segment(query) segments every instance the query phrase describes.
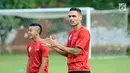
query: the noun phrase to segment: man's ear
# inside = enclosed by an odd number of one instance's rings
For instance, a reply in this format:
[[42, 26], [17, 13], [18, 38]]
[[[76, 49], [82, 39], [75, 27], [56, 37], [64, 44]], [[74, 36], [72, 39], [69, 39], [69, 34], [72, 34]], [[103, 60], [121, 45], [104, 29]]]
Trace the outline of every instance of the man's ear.
[[41, 28], [37, 27], [37, 31], [40, 36], [40, 29]]
[[81, 14], [80, 17], [81, 21], [83, 18], [83, 16]]
[[38, 29], [38, 33], [40, 36], [40, 29]]

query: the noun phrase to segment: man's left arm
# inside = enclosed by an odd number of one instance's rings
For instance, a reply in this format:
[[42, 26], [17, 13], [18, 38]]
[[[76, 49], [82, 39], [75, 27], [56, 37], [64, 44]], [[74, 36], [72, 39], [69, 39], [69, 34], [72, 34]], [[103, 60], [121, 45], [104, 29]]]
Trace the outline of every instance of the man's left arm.
[[45, 66], [46, 66], [48, 61], [48, 57], [42, 57], [42, 64], [41, 65], [38, 73], [44, 73]]
[[41, 49], [42, 55], [42, 62], [40, 66], [39, 71], [38, 73], [44, 73], [44, 70], [48, 62], [49, 52], [49, 48], [45, 47], [42, 43], [41, 45]]
[[60, 44], [59, 44], [55, 47], [59, 48], [59, 49], [71, 54], [75, 56], [77, 56], [82, 50], [82, 49], [78, 47], [72, 48], [67, 47], [63, 46]]

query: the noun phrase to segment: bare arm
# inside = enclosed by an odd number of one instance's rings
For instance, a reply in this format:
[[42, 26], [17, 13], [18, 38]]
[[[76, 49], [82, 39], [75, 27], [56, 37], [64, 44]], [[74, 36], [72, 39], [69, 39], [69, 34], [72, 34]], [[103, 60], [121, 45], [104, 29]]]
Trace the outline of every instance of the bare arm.
[[55, 47], [51, 48], [55, 50], [55, 51], [63, 56], [67, 57], [68, 55], [66, 52], [58, 48]]
[[48, 57], [42, 57], [42, 64], [41, 65], [38, 73], [44, 73], [45, 66], [47, 65]]
[[[64, 55], [64, 53], [68, 53], [67, 54], [69, 53], [75, 56], [76, 56], [80, 53], [82, 49], [78, 47], [74, 48], [72, 48], [66, 47], [60, 44], [54, 40], [50, 39], [52, 38], [47, 38], [46, 40], [47, 46], [55, 50], [62, 55]], [[49, 44], [48, 45], [48, 43], [49, 43]]]
[[80, 53], [82, 49], [78, 47], [74, 48], [72, 48], [66, 47], [60, 44], [57, 44], [55, 47], [61, 50], [71, 54], [75, 56], [76, 56]]
[[50, 50], [53, 50], [51, 49], [55, 50], [55, 51], [63, 56], [67, 57], [68, 55], [68, 53], [58, 48], [54, 47], [53, 48], [50, 44], [46, 43], [45, 44], [45, 40], [44, 43], [42, 42], [45, 46], [49, 47]]

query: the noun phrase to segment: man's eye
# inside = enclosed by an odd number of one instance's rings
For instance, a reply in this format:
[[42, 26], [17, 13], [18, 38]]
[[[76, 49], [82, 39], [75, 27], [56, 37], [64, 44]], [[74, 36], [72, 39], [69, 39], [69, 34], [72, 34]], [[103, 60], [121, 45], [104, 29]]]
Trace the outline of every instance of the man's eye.
[[69, 15], [69, 17], [76, 17], [76, 15]]
[[68, 16], [71, 17], [71, 15]]
[[76, 17], [76, 15], [72, 15], [72, 17]]

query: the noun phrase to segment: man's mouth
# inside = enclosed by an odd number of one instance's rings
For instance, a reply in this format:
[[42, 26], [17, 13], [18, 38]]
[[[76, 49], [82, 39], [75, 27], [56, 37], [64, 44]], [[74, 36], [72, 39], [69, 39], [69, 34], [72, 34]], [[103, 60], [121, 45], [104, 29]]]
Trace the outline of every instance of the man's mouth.
[[30, 37], [33, 35], [29, 34], [27, 35]]
[[74, 22], [75, 21], [70, 21], [70, 24], [73, 24]]

